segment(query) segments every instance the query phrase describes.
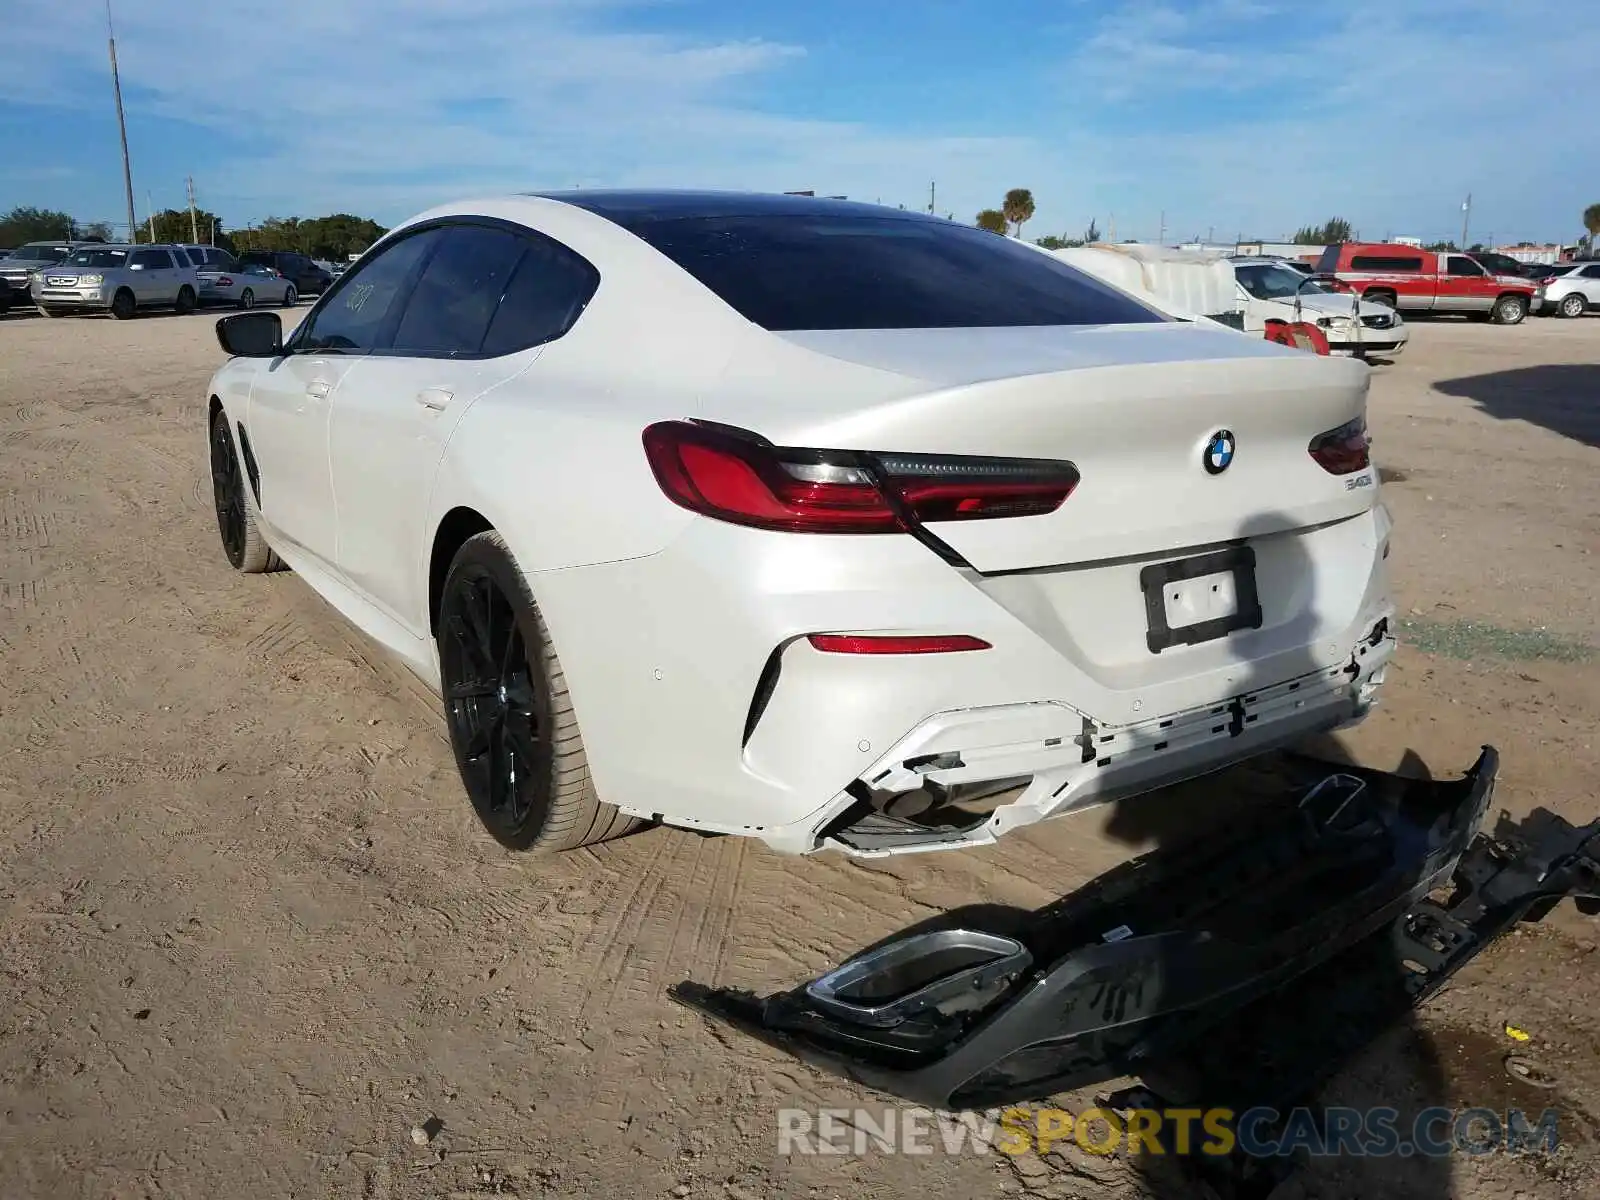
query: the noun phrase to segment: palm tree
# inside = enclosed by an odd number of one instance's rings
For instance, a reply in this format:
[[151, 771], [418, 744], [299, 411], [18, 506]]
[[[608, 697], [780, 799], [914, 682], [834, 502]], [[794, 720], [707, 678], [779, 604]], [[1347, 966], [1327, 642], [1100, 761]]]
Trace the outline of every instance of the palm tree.
[[1002, 207], [1002, 213], [1005, 220], [1016, 228], [1016, 237], [1021, 238], [1021, 226], [1035, 214], [1035, 203], [1030, 189], [1024, 188], [1012, 188], [1005, 195]]
[[975, 224], [981, 229], [1004, 236], [1007, 232], [1007, 219], [1004, 213], [995, 209], [985, 209], [978, 213]]

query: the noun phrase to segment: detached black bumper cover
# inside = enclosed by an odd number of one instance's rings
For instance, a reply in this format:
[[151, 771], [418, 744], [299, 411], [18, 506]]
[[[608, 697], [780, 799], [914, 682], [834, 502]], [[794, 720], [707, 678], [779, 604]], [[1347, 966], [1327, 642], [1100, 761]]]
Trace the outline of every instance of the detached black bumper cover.
[[[1532, 843], [1476, 836], [1492, 794], [1499, 758], [1487, 746], [1464, 779], [1425, 782], [1302, 758], [1283, 758], [1282, 798], [1221, 839], [1147, 853], [1037, 913], [921, 926], [864, 952], [810, 984], [767, 997], [684, 982], [671, 990], [673, 997], [821, 1067], [916, 1103], [950, 1111], [1016, 1103], [1126, 1075], [1138, 1075], [1173, 1100], [1202, 1093], [1211, 1102], [1242, 1101], [1233, 1083], [1255, 1092], [1271, 1074], [1255, 1054], [1245, 1084], [1236, 1050], [1250, 1045], [1258, 1018], [1226, 1027], [1246, 1011], [1294, 1012], [1300, 1033], [1310, 1035], [1319, 1003], [1342, 1014], [1340, 1028], [1375, 995], [1383, 999], [1364, 1019], [1392, 1021], [1529, 910], [1568, 894], [1600, 892], [1600, 823], [1580, 831], [1551, 815]], [[1339, 1051], [1326, 1046], [1316, 1062], [1280, 1055], [1275, 1093], [1295, 1093]], [[1390, 984], [1362, 985], [1339, 965], [1347, 957], [1378, 968]], [[1190, 1052], [1233, 1044], [1234, 1059]], [[1331, 994], [1346, 986], [1367, 988], [1358, 1002]], [[1310, 978], [1311, 995], [1288, 996]]]

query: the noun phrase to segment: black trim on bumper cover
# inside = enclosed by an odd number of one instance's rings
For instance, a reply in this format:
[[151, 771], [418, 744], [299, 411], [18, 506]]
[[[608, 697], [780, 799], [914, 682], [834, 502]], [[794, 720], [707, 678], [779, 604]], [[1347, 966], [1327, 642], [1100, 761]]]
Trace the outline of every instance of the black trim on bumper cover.
[[[881, 952], [937, 926], [1011, 938], [1033, 965], [997, 979], [984, 958], [902, 955], [874, 979], [856, 957], [815, 984], [768, 997], [682, 982], [669, 995], [820, 1067], [913, 1102], [949, 1111], [1016, 1103], [1126, 1075], [1137, 1075], [1169, 1099], [1291, 1095], [1438, 987], [1444, 978], [1517, 920], [1542, 913], [1563, 894], [1600, 895], [1600, 822], [1579, 830], [1554, 817], [1535, 835], [1504, 825], [1495, 837], [1475, 837], [1493, 790], [1499, 757], [1489, 746], [1463, 779], [1435, 782], [1283, 755], [1284, 800], [1213, 841], [1151, 851], [1036, 913], [975, 921], [966, 913], [916, 927], [863, 953]], [[1348, 1046], [1329, 1046], [1303, 1034], [1317, 1012], [1332, 1012]], [[983, 1002], [948, 1002], [950, 975], [968, 972]], [[884, 1025], [882, 1009], [907, 1000], [895, 1024]], [[1262, 1053], [1284, 1059], [1276, 1073], [1262, 1069]], [[1376, 1018], [1344, 1019], [1366, 1007]], [[1453, 883], [1447, 898], [1429, 895]]]

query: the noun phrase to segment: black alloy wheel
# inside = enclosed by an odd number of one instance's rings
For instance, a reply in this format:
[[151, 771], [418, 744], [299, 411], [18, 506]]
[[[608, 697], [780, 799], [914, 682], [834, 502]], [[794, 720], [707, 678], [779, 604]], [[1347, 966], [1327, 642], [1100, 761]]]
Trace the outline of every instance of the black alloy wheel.
[[229, 563], [237, 569], [243, 566], [246, 552], [247, 534], [243, 472], [225, 420], [218, 419], [212, 422], [210, 453], [215, 507], [220, 537]]
[[550, 694], [542, 672], [534, 667], [522, 619], [494, 574], [484, 563], [469, 563], [451, 572], [440, 606], [438, 644], [447, 721], [464, 785], [481, 821], [496, 840], [513, 849], [531, 848], [543, 830], [550, 807], [553, 745], [549, 735], [552, 726]]

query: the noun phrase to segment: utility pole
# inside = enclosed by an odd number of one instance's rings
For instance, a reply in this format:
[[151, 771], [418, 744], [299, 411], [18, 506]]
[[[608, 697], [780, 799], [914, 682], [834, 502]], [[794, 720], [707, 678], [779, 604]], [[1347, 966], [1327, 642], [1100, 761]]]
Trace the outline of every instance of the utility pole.
[[930, 197], [928, 211], [930, 215], [934, 215], [935, 211], [936, 197], [936, 182], [930, 181]]
[[1166, 224], [1164, 209], [1160, 214], [1160, 219], [1157, 245], [1164, 245]]
[[147, 212], [150, 241], [153, 245], [156, 240], [154, 217], [153, 195], [147, 190]]
[[1462, 207], [1463, 211], [1463, 222], [1460, 249], [1465, 252], [1468, 247], [1468, 233], [1471, 204], [1471, 196], [1469, 192]]
[[135, 240], [137, 227], [131, 179], [131, 171], [114, 36], [110, 0], [106, 0], [106, 9], [109, 53], [120, 139], [125, 186], [129, 234], [130, 240]]
[[192, 176], [189, 176], [186, 181], [188, 202], [191, 219], [191, 239], [193, 244], [198, 244], [198, 229], [194, 186]]
[[1115, 217], [1114, 212], [1109, 215], [1108, 222], [1107, 241], [1114, 244], [1116, 241], [1116, 234]]

